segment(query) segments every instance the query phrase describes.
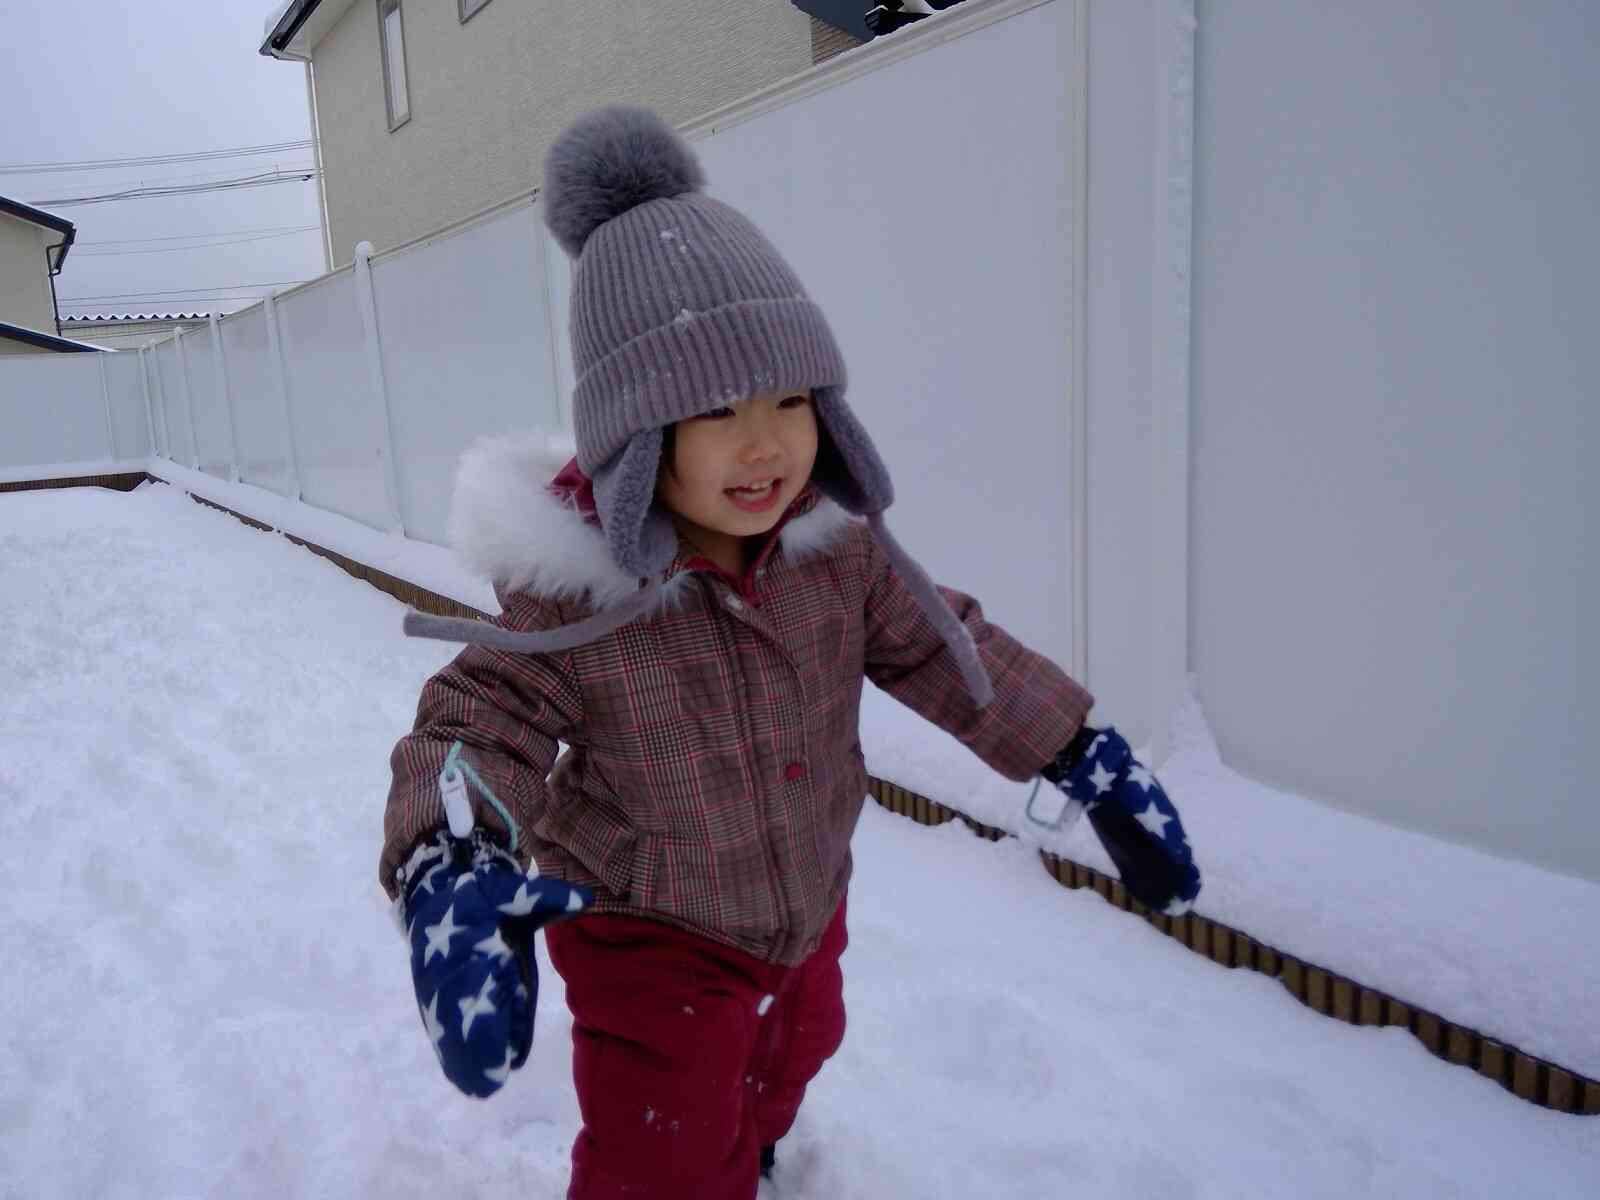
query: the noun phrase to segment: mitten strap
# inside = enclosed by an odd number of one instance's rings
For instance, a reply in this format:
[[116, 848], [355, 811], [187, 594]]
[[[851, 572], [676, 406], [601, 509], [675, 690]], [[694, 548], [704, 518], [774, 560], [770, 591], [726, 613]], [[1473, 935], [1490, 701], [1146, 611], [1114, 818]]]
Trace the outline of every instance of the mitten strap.
[[460, 753], [463, 743], [458, 739], [452, 745], [441, 770], [441, 792], [444, 785], [443, 780], [455, 769], [459, 769], [483, 794], [504, 822], [510, 838], [509, 849], [514, 855], [518, 847], [518, 835], [516, 825], [506, 807], [495, 795], [490, 787]]

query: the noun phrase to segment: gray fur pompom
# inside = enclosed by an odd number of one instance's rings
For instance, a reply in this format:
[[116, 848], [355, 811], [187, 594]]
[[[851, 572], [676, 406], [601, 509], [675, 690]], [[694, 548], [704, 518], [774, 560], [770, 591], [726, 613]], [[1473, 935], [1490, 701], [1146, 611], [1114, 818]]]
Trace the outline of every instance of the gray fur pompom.
[[700, 189], [704, 183], [703, 172], [691, 149], [663, 119], [648, 108], [614, 105], [592, 111], [571, 124], [553, 143], [546, 156], [542, 189], [547, 227], [570, 256], [577, 257], [591, 233], [600, 225], [642, 203]]

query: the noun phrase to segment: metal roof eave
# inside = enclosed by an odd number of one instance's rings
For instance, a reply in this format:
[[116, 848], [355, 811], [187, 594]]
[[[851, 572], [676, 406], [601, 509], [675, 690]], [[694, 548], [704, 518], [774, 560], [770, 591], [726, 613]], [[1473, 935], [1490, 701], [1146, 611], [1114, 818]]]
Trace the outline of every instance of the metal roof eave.
[[259, 48], [259, 54], [287, 61], [310, 62], [313, 47], [343, 16], [355, 0], [287, 0], [278, 12], [276, 20], [269, 14], [264, 38]]

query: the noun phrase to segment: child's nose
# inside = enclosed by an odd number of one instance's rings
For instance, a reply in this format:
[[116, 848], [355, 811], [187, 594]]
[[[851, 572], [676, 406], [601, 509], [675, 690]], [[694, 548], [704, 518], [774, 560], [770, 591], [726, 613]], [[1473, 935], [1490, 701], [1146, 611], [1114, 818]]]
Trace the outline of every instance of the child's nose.
[[781, 452], [781, 447], [774, 424], [761, 418], [755, 418], [747, 428], [744, 443], [744, 456], [749, 460], [757, 461], [777, 457]]

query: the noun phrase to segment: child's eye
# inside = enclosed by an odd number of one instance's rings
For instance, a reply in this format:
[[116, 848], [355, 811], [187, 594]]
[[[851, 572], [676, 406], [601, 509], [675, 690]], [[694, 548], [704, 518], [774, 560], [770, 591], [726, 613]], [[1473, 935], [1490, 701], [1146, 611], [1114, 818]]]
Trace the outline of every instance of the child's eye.
[[723, 419], [734, 415], [733, 409], [727, 407], [720, 407], [699, 415], [701, 419]]
[[809, 395], [801, 394], [797, 394], [789, 397], [780, 402], [780, 407], [789, 407], [791, 408], [809, 403], [810, 399]]

